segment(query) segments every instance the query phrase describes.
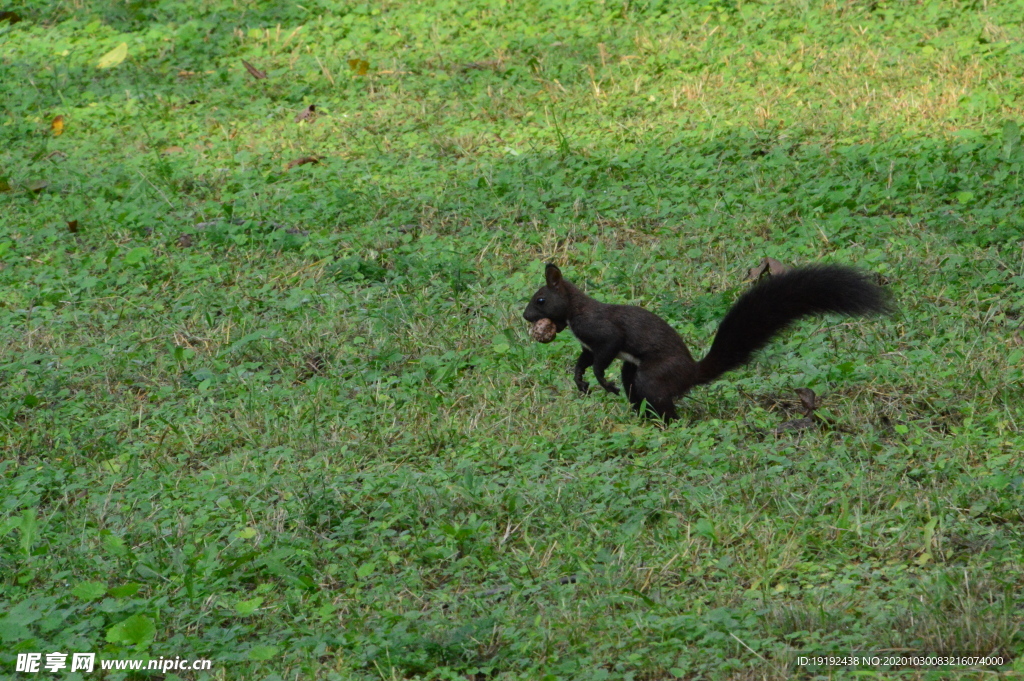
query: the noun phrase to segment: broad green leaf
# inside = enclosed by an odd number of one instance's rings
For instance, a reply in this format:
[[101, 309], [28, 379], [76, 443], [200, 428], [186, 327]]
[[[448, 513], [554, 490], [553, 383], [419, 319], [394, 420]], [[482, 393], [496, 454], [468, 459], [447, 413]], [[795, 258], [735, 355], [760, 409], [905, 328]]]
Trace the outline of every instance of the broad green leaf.
[[151, 253], [151, 249], [144, 247], [138, 247], [130, 250], [126, 255], [124, 261], [128, 265], [134, 265], [139, 263], [148, 258]]
[[21, 534], [20, 539], [20, 543], [22, 551], [26, 556], [30, 554], [31, 549], [35, 542], [38, 536], [38, 530], [36, 514], [33, 508], [22, 512], [21, 522], [19, 527]]
[[266, 661], [271, 659], [276, 656], [279, 651], [278, 646], [258, 645], [250, 649], [248, 656], [249, 660], [260, 661]]
[[101, 544], [112, 554], [119, 557], [126, 555], [128, 551], [125, 541], [119, 536], [111, 534], [108, 534], [103, 537]]
[[154, 621], [145, 615], [136, 614], [111, 627], [107, 632], [105, 640], [111, 643], [120, 643], [138, 646], [145, 646], [153, 640], [156, 629]]
[[141, 584], [137, 583], [127, 583], [117, 587], [111, 588], [109, 592], [112, 597], [117, 598], [126, 598], [135, 595], [141, 587]]
[[253, 614], [261, 605], [263, 602], [263, 598], [257, 597], [250, 600], [240, 602], [235, 605], [235, 610], [241, 615], [245, 616]]
[[104, 69], [110, 68], [116, 66], [126, 59], [128, 52], [128, 44], [123, 42], [99, 59], [97, 64], [97, 68]]
[[81, 600], [88, 601], [97, 600], [105, 595], [107, 591], [106, 585], [101, 582], [82, 582], [73, 588], [71, 593]]
[[1008, 119], [1004, 124], [1002, 131], [1004, 160], [1009, 160], [1020, 147], [1021, 135], [1020, 128], [1016, 122]]

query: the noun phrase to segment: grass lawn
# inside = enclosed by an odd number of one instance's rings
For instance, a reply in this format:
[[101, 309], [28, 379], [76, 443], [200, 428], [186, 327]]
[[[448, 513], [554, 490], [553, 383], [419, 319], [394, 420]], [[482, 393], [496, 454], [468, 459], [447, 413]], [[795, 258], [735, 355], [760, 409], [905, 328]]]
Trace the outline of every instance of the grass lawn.
[[[210, 659], [210, 671], [41, 673], [49, 678], [567, 680], [870, 678], [1024, 677], [1024, 25], [1024, 1], [474, 0], [261, 2], [253, 0], [13, 0], [0, 15], [0, 673], [13, 677], [18, 653], [96, 653], [99, 659]], [[579, 346], [568, 332], [546, 346], [531, 341], [521, 314], [550, 261], [602, 302], [640, 304], [666, 318], [701, 356], [750, 269], [767, 256], [789, 264], [840, 262], [876, 272], [899, 307], [889, 318], [804, 320], [745, 367], [679, 401], [681, 419], [666, 429], [637, 419], [623, 397], [577, 394], [570, 375]], [[945, 668], [928, 665], [813, 666], [801, 655], [996, 655], [1003, 664]], [[776, 434], [779, 424], [800, 417], [796, 388], [819, 394], [818, 428]]]

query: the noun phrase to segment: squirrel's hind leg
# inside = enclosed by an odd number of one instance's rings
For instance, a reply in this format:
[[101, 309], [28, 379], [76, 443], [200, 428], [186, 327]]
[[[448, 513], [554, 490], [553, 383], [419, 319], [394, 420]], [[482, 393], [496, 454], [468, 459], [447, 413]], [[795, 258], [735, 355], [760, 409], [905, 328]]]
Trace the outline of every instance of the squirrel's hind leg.
[[[674, 403], [677, 387], [672, 365], [662, 366], [649, 363], [638, 369], [634, 369], [628, 394], [633, 405], [638, 413], [644, 414], [643, 404], [646, 400], [646, 412], [651, 412], [667, 422], [678, 418]], [[626, 370], [624, 365], [624, 380]]]

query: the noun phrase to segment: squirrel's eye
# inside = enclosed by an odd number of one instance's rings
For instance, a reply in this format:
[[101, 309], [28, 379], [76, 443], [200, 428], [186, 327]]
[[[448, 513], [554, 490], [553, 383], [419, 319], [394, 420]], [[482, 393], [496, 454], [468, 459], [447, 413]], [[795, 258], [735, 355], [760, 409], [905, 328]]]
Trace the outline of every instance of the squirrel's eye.
[[537, 302], [538, 305], [543, 305], [545, 301], [545, 299], [543, 298], [538, 298], [536, 302]]

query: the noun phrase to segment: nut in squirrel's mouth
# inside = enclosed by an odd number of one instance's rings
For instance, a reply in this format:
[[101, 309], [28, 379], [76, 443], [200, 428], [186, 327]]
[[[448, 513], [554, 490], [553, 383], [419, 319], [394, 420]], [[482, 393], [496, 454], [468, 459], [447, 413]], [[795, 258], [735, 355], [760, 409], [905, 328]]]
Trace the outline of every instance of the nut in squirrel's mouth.
[[542, 343], [548, 343], [555, 339], [557, 332], [557, 326], [551, 319], [543, 318], [532, 324], [530, 331], [531, 337], [536, 341]]

